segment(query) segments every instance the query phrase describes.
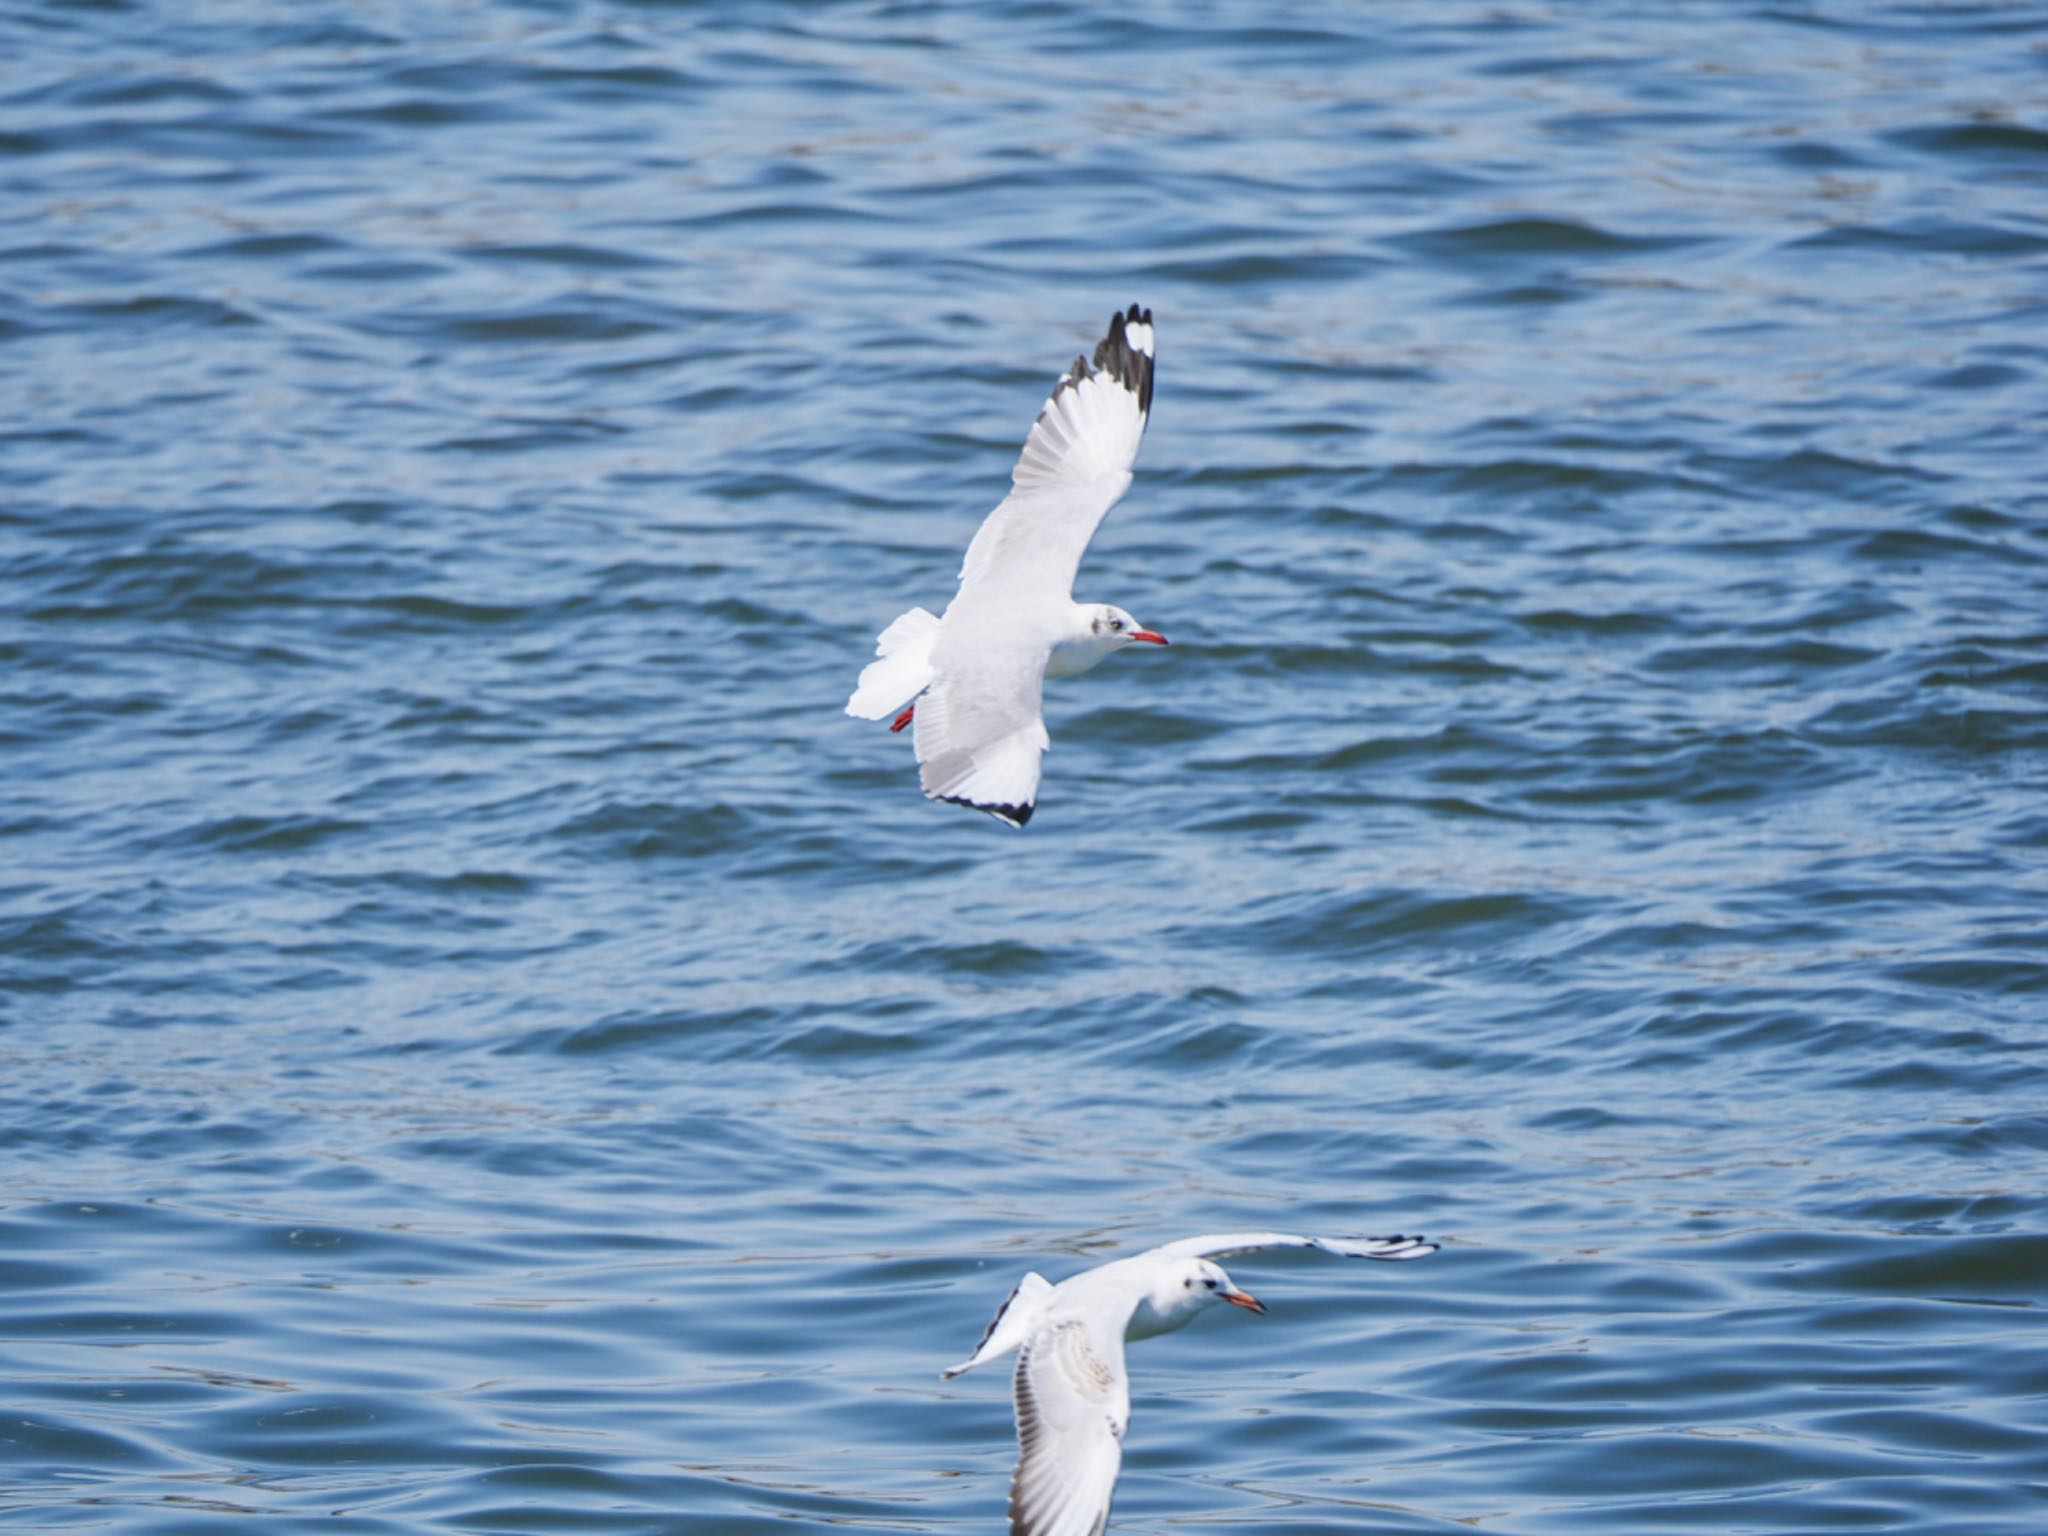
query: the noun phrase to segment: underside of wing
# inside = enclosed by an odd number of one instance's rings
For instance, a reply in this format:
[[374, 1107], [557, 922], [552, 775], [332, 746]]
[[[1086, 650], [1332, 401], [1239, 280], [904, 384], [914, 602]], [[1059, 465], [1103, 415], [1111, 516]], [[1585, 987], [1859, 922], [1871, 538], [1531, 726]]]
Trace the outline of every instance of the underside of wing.
[[1121, 1461], [1121, 1435], [1128, 1416], [1128, 1393], [1124, 1379], [1120, 1330], [1106, 1331], [1071, 1318], [1041, 1329], [1026, 1347], [1015, 1376], [1015, 1403], [1020, 1452], [1009, 1501], [1010, 1536], [1097, 1536], [1105, 1527]]
[[939, 659], [935, 681], [919, 701], [915, 717], [915, 742], [924, 793], [929, 797], [977, 808], [1019, 827], [1029, 821], [1035, 807], [1042, 754], [1050, 744], [1041, 715], [1044, 651], [993, 644], [979, 651], [964, 645], [960, 656]]
[[962, 590], [983, 585], [1014, 592], [1039, 591], [1067, 597], [1086, 548], [1100, 522], [1128, 486], [1149, 413], [1154, 367], [1151, 312], [1134, 305], [1113, 317], [1091, 360], [1077, 357], [1040, 412], [1013, 473], [1013, 493], [990, 514], [968, 548], [961, 574]]
[[1192, 1237], [1164, 1245], [1154, 1251], [1163, 1256], [1179, 1258], [1219, 1258], [1239, 1253], [1278, 1248], [1309, 1248], [1348, 1258], [1394, 1261], [1418, 1258], [1438, 1250], [1439, 1245], [1418, 1236], [1369, 1237], [1336, 1239], [1268, 1232], [1245, 1232]]

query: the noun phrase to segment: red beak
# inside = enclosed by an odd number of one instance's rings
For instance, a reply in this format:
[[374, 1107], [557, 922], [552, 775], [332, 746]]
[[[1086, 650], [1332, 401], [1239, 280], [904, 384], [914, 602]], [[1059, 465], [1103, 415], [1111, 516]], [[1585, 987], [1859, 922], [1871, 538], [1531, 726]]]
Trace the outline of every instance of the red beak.
[[1249, 1293], [1241, 1290], [1220, 1292], [1222, 1299], [1232, 1304], [1261, 1315], [1265, 1315], [1267, 1308]]
[[1131, 630], [1128, 638], [1133, 641], [1141, 641], [1165, 646], [1169, 643], [1164, 636], [1154, 631], [1141, 629]]

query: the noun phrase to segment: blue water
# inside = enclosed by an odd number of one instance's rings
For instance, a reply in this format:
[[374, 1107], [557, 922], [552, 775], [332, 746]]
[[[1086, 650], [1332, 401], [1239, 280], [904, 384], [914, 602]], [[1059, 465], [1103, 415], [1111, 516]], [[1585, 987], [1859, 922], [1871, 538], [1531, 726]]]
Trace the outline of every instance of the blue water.
[[[1404, 1267], [1272, 1255], [1232, 1270], [1272, 1307], [1141, 1346], [1115, 1531], [2020, 1534], [2048, 1525], [2048, 9], [2035, 3], [1265, 6], [130, 3], [0, 13], [0, 1525], [13, 1532], [997, 1531], [1014, 1447], [1000, 1370], [940, 1383], [1014, 1281], [1199, 1230], [1428, 1231], [1445, 1250]], [[1080, 584], [1174, 639], [1051, 689], [1044, 796], [1024, 833], [919, 798], [907, 740], [839, 712], [879, 628], [911, 603], [938, 606], [1053, 377], [1128, 302], [1158, 315], [1160, 382], [1136, 483], [1093, 547]]]

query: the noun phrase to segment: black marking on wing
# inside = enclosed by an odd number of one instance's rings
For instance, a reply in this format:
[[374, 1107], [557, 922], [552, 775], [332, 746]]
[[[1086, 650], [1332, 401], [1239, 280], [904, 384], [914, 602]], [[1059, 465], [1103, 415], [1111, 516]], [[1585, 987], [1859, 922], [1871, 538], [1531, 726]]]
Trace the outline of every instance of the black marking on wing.
[[1129, 346], [1126, 331], [1127, 323], [1152, 324], [1152, 312], [1133, 303], [1125, 314], [1113, 314], [1105, 338], [1098, 344], [1094, 356], [1095, 367], [1104, 372], [1137, 395], [1141, 412], [1148, 416], [1153, 386], [1154, 359]]
[[1137, 396], [1141, 415], [1148, 416], [1153, 390], [1154, 358], [1139, 352], [1129, 344], [1126, 327], [1129, 323], [1152, 324], [1152, 312], [1133, 303], [1126, 313], [1113, 313], [1104, 338], [1095, 349], [1092, 369], [1087, 357], [1077, 356], [1072, 366], [1055, 387], [1051, 399], [1056, 401], [1061, 392], [1082, 382], [1096, 372], [1104, 373]]
[[1022, 1496], [1024, 1473], [1041, 1431], [1038, 1409], [1029, 1382], [1030, 1350], [1028, 1346], [1020, 1354], [1013, 1380], [1015, 1416], [1019, 1445], [1019, 1460], [1013, 1475], [1007, 1511], [1011, 1536], [1031, 1536], [1031, 1529]]
[[948, 796], [935, 797], [947, 803], [983, 811], [1020, 828], [1028, 823], [1035, 811], [1035, 804], [1012, 805], [977, 802], [964, 797]]
[[969, 1358], [979, 1354], [982, 1348], [986, 1345], [1021, 1290], [1024, 1282], [1020, 1281], [1005, 1300], [998, 1308]]

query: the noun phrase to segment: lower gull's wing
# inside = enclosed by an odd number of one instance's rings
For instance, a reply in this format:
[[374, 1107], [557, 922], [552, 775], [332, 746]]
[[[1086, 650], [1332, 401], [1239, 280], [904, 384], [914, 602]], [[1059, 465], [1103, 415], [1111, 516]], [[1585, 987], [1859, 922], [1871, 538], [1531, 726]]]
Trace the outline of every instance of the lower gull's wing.
[[1039, 1330], [1026, 1346], [1016, 1372], [1014, 1392], [1020, 1453], [1009, 1500], [1010, 1536], [1098, 1536], [1105, 1526], [1121, 1461], [1121, 1436], [1128, 1418], [1128, 1388], [1123, 1365], [1122, 1327], [1095, 1326], [1088, 1320], [1067, 1316]]
[[1334, 1239], [1269, 1232], [1243, 1232], [1192, 1237], [1160, 1246], [1152, 1252], [1176, 1258], [1218, 1258], [1239, 1253], [1278, 1248], [1309, 1248], [1348, 1258], [1394, 1261], [1418, 1258], [1438, 1250], [1440, 1245], [1418, 1236], [1401, 1236]]

